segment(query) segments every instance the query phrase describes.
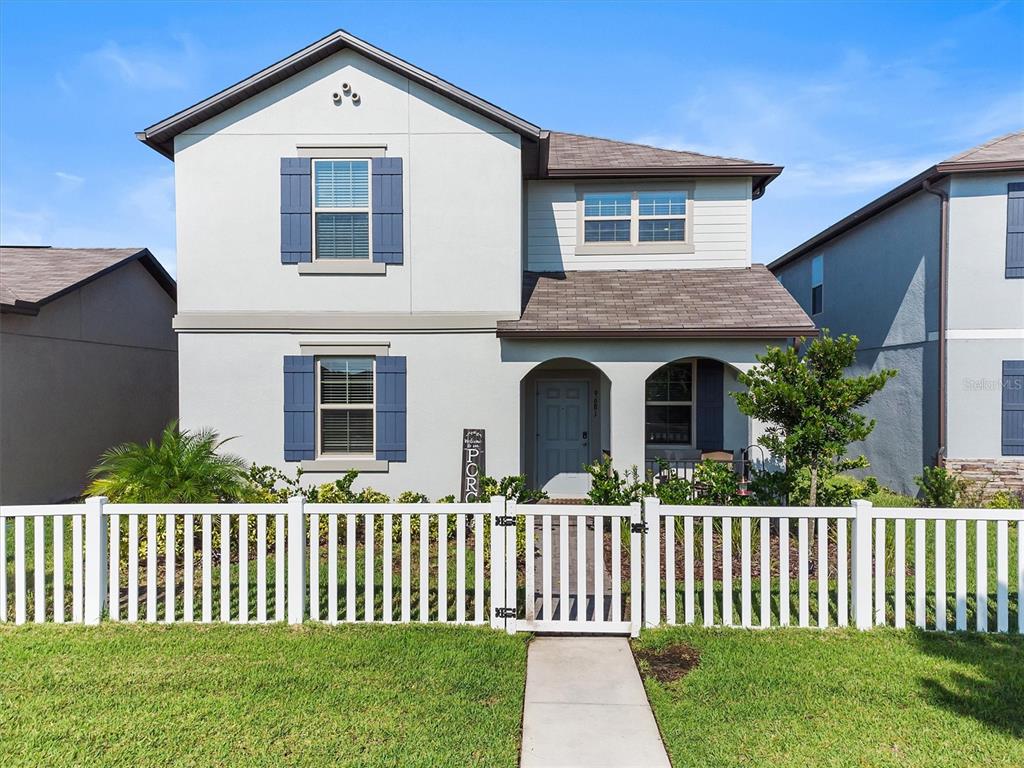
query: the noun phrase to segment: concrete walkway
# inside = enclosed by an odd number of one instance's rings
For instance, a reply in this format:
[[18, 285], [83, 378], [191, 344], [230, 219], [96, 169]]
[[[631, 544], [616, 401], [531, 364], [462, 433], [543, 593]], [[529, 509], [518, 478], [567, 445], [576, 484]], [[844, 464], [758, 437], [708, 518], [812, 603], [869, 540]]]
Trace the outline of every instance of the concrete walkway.
[[522, 768], [671, 768], [627, 640], [621, 638], [538, 637], [529, 647], [521, 762]]

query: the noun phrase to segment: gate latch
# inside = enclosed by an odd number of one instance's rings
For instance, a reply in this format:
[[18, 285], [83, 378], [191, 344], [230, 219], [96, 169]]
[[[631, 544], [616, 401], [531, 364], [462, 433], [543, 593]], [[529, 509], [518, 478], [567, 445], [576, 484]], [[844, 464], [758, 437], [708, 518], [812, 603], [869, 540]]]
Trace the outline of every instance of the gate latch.
[[495, 524], [499, 526], [508, 527], [513, 527], [517, 524], [514, 516], [498, 516], [494, 518], [495, 520]]
[[630, 523], [630, 531], [633, 533], [648, 533], [648, 527], [646, 522], [640, 522], [636, 523]]
[[495, 607], [495, 615], [497, 618], [512, 619], [516, 619], [516, 610], [513, 608], [499, 607]]

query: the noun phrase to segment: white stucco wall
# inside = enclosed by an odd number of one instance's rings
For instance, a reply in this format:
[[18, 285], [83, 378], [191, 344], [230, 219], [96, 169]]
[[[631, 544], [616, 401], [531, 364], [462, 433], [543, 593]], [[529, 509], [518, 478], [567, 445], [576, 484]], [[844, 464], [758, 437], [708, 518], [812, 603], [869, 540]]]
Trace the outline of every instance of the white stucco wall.
[[[578, 231], [576, 182], [569, 180], [534, 180], [526, 184], [526, 213], [527, 223], [526, 260], [529, 269], [535, 271], [587, 270], [592, 269], [649, 269], [747, 267], [750, 263], [751, 201], [752, 187], [751, 178], [695, 178], [693, 197], [689, 204], [694, 251], [686, 254], [645, 254], [642, 247], [623, 252], [594, 255], [576, 254]], [[586, 187], [592, 188], [601, 182], [587, 180]], [[608, 183], [622, 185], [618, 181]]]
[[[300, 353], [300, 343], [337, 344], [356, 341], [363, 345], [389, 344], [389, 354], [407, 356], [408, 383], [408, 461], [390, 463], [386, 471], [361, 473], [358, 483], [395, 495], [404, 490], [417, 490], [434, 498], [458, 492], [461, 430], [470, 427], [486, 429], [488, 473], [498, 476], [528, 472], [521, 438], [522, 380], [540, 363], [569, 357], [594, 364], [610, 381], [610, 389], [601, 389], [602, 418], [610, 421], [611, 435], [601, 435], [601, 448], [610, 448], [617, 467], [644, 466], [644, 387], [647, 377], [663, 364], [682, 357], [703, 356], [721, 360], [741, 370], [749, 368], [765, 344], [752, 341], [660, 341], [526, 342], [496, 339], [492, 333], [369, 333], [363, 334], [191, 333], [180, 335], [181, 408], [186, 428], [214, 427], [224, 436], [235, 436], [229, 448], [250, 461], [277, 466], [292, 474], [297, 464], [283, 461], [283, 357]], [[726, 437], [741, 448], [753, 440], [757, 431], [726, 402]], [[325, 482], [341, 476], [339, 472], [317, 472], [305, 475], [305, 482]], [[735, 388], [734, 371], [726, 375], [726, 389]], [[525, 425], [526, 434], [532, 434], [532, 425]]]
[[1024, 174], [1004, 174], [953, 175], [950, 187], [948, 329], [965, 335], [973, 330], [1012, 329], [1024, 332], [1024, 279], [1007, 279], [1005, 275], [1006, 257], [1007, 185], [1012, 182], [1024, 182]]
[[948, 352], [947, 456], [951, 459], [992, 459], [1001, 456], [1001, 406], [1002, 362], [1006, 360], [1024, 360], [1024, 279], [1005, 278], [1006, 251], [1007, 184], [1024, 180], [1024, 174], [960, 174], [952, 178], [949, 227]]
[[[178, 136], [175, 142], [179, 311], [259, 311], [446, 312], [519, 311], [521, 244], [521, 161], [518, 135], [349, 51], [343, 51]], [[403, 158], [405, 249], [403, 265], [389, 265], [386, 275], [299, 275], [296, 266], [280, 264], [280, 157], [296, 157], [298, 145], [387, 146], [386, 155]], [[358, 107], [348, 99], [338, 106], [331, 97], [345, 81], [362, 97]]]

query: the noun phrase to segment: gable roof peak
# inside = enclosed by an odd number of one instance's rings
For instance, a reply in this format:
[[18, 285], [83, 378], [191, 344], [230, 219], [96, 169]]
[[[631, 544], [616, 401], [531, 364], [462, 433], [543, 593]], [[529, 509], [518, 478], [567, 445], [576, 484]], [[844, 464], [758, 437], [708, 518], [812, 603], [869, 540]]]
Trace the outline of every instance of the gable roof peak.
[[138, 139], [172, 160], [174, 156], [174, 137], [285, 80], [336, 53], [348, 49], [504, 126], [530, 139], [537, 140], [541, 131], [539, 127], [509, 112], [339, 28], [330, 34], [227, 88], [136, 133]]

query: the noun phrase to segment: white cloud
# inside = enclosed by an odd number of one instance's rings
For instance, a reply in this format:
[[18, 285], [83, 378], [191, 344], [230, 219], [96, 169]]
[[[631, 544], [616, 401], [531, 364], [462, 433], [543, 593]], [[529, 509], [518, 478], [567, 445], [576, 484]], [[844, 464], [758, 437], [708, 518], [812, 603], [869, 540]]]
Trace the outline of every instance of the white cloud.
[[54, 176], [58, 179], [58, 185], [61, 190], [65, 192], [70, 192], [76, 190], [82, 186], [85, 181], [84, 177], [58, 170], [54, 172]]
[[[150, 89], [167, 89], [178, 90], [186, 88], [196, 76], [202, 63], [202, 57], [198, 47], [192, 38], [186, 35], [179, 35], [174, 37], [175, 45], [170, 47], [138, 46], [127, 46], [115, 41], [107, 41], [99, 48], [85, 55], [83, 61], [84, 67], [98, 72], [109, 79], [131, 87]], [[58, 74], [58, 84], [64, 79]]]
[[[137, 182], [123, 186], [111, 183], [89, 195], [79, 195], [71, 205], [59, 190], [47, 188], [45, 196], [35, 204], [12, 208], [7, 203], [11, 200], [23, 200], [25, 196], [18, 191], [5, 188], [0, 198], [0, 239], [4, 244], [49, 245], [72, 247], [148, 247], [173, 276], [176, 270], [174, 198], [173, 174], [161, 173], [140, 177]], [[76, 179], [73, 175], [62, 172], [55, 172]]]

